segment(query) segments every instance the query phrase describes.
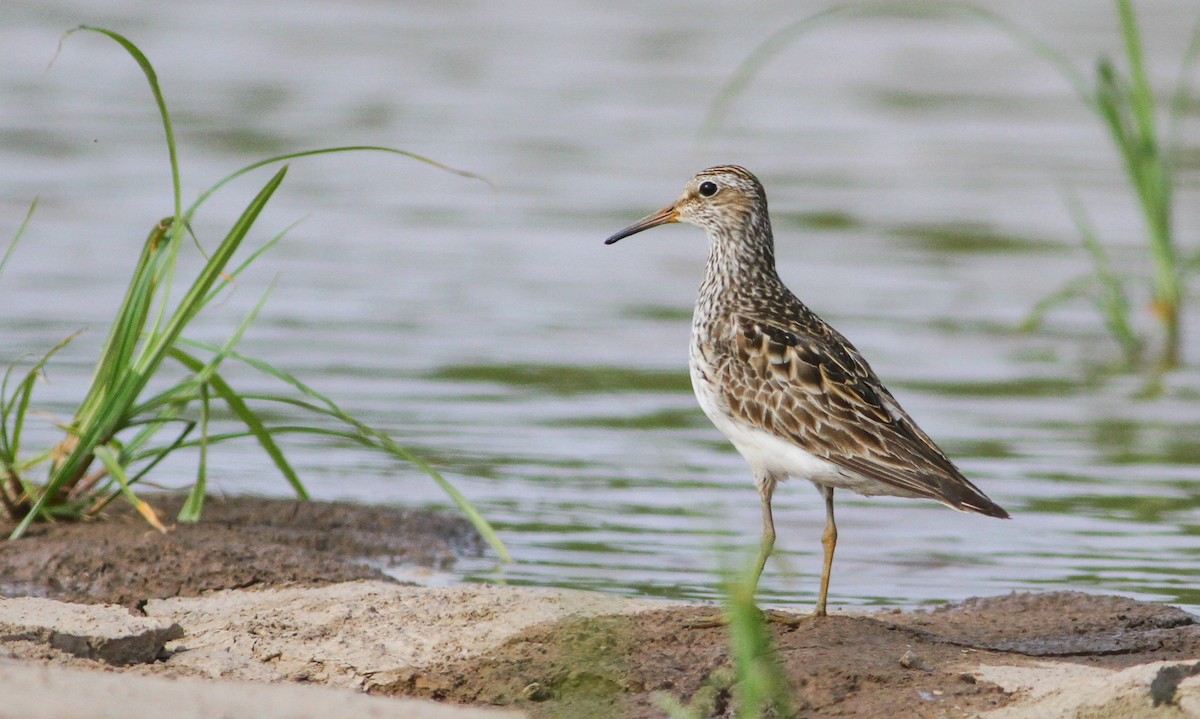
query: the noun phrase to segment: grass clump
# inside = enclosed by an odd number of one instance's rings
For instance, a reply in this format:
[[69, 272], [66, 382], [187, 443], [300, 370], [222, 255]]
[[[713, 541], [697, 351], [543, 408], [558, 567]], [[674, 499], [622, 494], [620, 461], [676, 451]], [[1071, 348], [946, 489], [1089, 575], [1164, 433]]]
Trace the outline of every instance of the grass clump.
[[[1139, 205], [1146, 230], [1148, 252], [1153, 269], [1151, 279], [1151, 309], [1161, 326], [1163, 337], [1156, 364], [1165, 370], [1179, 365], [1181, 358], [1180, 321], [1184, 296], [1184, 274], [1200, 264], [1200, 252], [1186, 259], [1177, 242], [1174, 226], [1174, 190], [1177, 184], [1180, 122], [1190, 94], [1188, 74], [1200, 45], [1200, 23], [1193, 31], [1168, 111], [1166, 138], [1161, 137], [1158, 126], [1163, 110], [1147, 78], [1142, 37], [1131, 0], [1116, 0], [1126, 67], [1124, 72], [1107, 57], [1097, 63], [1094, 83], [1090, 88], [1080, 76], [1072, 79], [1082, 99], [1103, 123], [1122, 160], [1127, 182]], [[1120, 344], [1130, 364], [1138, 362], [1144, 343], [1134, 332], [1130, 306], [1124, 289], [1125, 278], [1114, 271], [1080, 202], [1070, 198], [1071, 212], [1094, 266], [1094, 298], [1109, 331]], [[1036, 325], [1038, 314], [1027, 324]]]
[[[125, 37], [103, 28], [81, 27], [117, 42], [140, 65], [154, 96], [165, 133], [173, 184], [174, 214], [154, 224], [142, 246], [122, 302], [106, 337], [89, 387], [70, 420], [59, 425], [65, 436], [57, 445], [27, 453], [22, 440], [37, 382], [53, 356], [75, 337], [68, 337], [22, 370], [18, 361], [9, 366], [0, 383], [0, 507], [17, 524], [9, 536], [19, 538], [33, 521], [60, 518], [77, 519], [93, 515], [118, 496], [123, 496], [156, 528], [166, 531], [162, 521], [134, 490], [159, 462], [176, 452], [193, 448], [198, 454], [196, 481], [176, 521], [193, 522], [201, 517], [206, 488], [208, 451], [220, 442], [253, 437], [298, 497], [307, 498], [307, 491], [276, 439], [285, 434], [306, 434], [355, 442], [415, 465], [446, 491], [503, 560], [510, 556], [492, 527], [463, 495], [431, 467], [383, 432], [363, 423], [295, 377], [263, 361], [240, 354], [236, 347], [266, 300], [267, 292], [224, 344], [218, 346], [187, 340], [182, 334], [193, 319], [227, 289], [243, 271], [284, 236], [280, 232], [233, 265], [233, 258], [288, 172], [287, 161], [317, 154], [366, 150], [396, 153], [466, 176], [473, 176], [405, 151], [379, 147], [341, 147], [293, 153], [255, 162], [221, 180], [184, 208], [180, 191], [179, 164], [170, 116], [152, 65], [140, 50]], [[212, 250], [206, 252], [190, 232], [192, 218], [211, 195], [239, 176], [270, 165], [279, 166]], [[277, 381], [284, 390], [267, 394], [241, 394], [226, 380], [225, 367], [233, 362]], [[193, 278], [176, 275], [181, 251], [191, 240], [200, 251], [204, 264]], [[312, 421], [306, 424], [275, 426], [264, 420], [264, 409], [303, 410]], [[237, 430], [216, 432], [211, 424], [214, 403], [225, 406], [237, 422]], [[0, 260], [2, 270], [30, 223], [35, 202]], [[169, 380], [165, 367], [182, 368], [183, 379]], [[187, 285], [181, 297], [173, 303], [171, 290], [178, 283]]]
[[1006, 34], [1050, 64], [1072, 87], [1082, 102], [1103, 125], [1122, 162], [1127, 183], [1142, 216], [1146, 234], [1145, 247], [1151, 269], [1149, 281], [1150, 308], [1160, 327], [1161, 345], [1155, 353], [1147, 353], [1147, 341], [1135, 329], [1136, 323], [1127, 288], [1131, 276], [1115, 270], [1082, 204], [1068, 192], [1067, 205], [1092, 264], [1092, 271], [1036, 304], [1024, 326], [1036, 329], [1050, 310], [1073, 297], [1091, 296], [1111, 336], [1119, 345], [1128, 364], [1135, 367], [1152, 354], [1157, 369], [1175, 368], [1181, 361], [1181, 324], [1187, 275], [1200, 269], [1200, 250], [1183, 251], [1176, 236], [1174, 222], [1174, 191], [1178, 184], [1181, 121], [1191, 96], [1190, 73], [1200, 50], [1200, 21], [1194, 28], [1181, 63], [1180, 75], [1169, 101], [1160, 100], [1148, 81], [1141, 33], [1132, 0], [1115, 0], [1124, 64], [1123, 68], [1109, 58], [1099, 59], [1093, 75], [1083, 71], [1051, 45], [1002, 16], [971, 4], [939, 1], [910, 3], [870, 2], [839, 5], [787, 25], [759, 44], [733, 73], [714, 102], [700, 132], [702, 138], [711, 135], [734, 100], [768, 62], [802, 35], [832, 22], [849, 18], [887, 16], [914, 17], [956, 15], [980, 20]]

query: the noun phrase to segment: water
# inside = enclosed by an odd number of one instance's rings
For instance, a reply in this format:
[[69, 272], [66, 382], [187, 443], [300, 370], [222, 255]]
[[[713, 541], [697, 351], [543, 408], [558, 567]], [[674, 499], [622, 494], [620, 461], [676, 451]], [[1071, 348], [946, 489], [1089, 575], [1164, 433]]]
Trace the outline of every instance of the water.
[[[992, 28], [961, 20], [865, 19], [824, 27], [785, 50], [738, 99], [709, 143], [695, 135], [721, 85], [757, 43], [787, 22], [822, 8], [772, 3], [736, 10], [716, 2], [640, 4], [350, 1], [168, 4], [131, 0], [8, 0], [0, 16], [0, 236], [11, 236], [34, 196], [41, 202], [27, 238], [0, 280], [2, 360], [44, 351], [73, 330], [87, 329], [54, 363], [37, 402], [50, 416], [68, 416], [150, 225], [171, 211], [165, 151], [150, 95], [132, 61], [99, 35], [74, 35], [48, 73], [61, 31], [85, 21], [127, 33], [154, 61], [175, 118], [187, 199], [232, 170], [269, 154], [340, 144], [396, 145], [487, 176], [493, 188], [392, 156], [361, 154], [296, 161], [253, 239], [302, 221], [190, 334], [216, 342], [228, 334], [273, 278], [277, 287], [242, 348], [286, 368], [436, 462], [499, 528], [518, 563], [462, 562], [463, 580], [585, 587], [620, 593], [708, 598], [720, 595], [721, 570], [752, 556], [760, 524], [748, 469], [694, 406], [685, 371], [688, 318], [704, 260], [704, 237], [695, 228], [665, 228], [604, 248], [603, 237], [670, 201], [697, 168], [731, 161], [751, 167], [769, 187], [783, 276], [800, 296], [852, 339], [919, 422], [1014, 519], [1008, 523], [953, 512], [930, 503], [839, 495], [840, 538], [832, 591], [836, 604], [910, 605], [1018, 590], [1083, 589], [1200, 607], [1200, 373], [1193, 366], [1168, 376], [1162, 397], [1138, 400], [1142, 379], [1100, 372], [1118, 358], [1088, 303], [1079, 300], [1054, 313], [1043, 333], [1013, 331], [1035, 302], [1089, 269], [1060, 194], [1068, 186], [1084, 200], [1123, 269], [1144, 274], [1139, 220], [1100, 128], [1053, 71]], [[316, 498], [447, 506], [439, 488], [411, 468], [344, 446], [309, 440], [284, 445]], [[809, 604], [816, 594], [823, 507], [811, 486], [793, 482], [775, 495], [779, 545], [762, 587], [769, 602]], [[1107, 5], [1026, 3], [994, 5], [1086, 68], [1100, 52], [1119, 52]], [[1155, 79], [1171, 83], [1195, 7], [1179, 0], [1139, 2]], [[286, 494], [270, 463], [250, 444], [230, 444], [212, 458], [214, 491]], [[235, 182], [196, 223], [208, 247], [268, 175]], [[1179, 200], [1181, 237], [1195, 247], [1197, 175], [1189, 164]], [[164, 486], [187, 486], [195, 469], [181, 457], [155, 475]], [[1185, 356], [1200, 363], [1195, 314], [1187, 316]], [[252, 374], [233, 374], [239, 388], [267, 386]], [[33, 438], [54, 440], [44, 423]]]

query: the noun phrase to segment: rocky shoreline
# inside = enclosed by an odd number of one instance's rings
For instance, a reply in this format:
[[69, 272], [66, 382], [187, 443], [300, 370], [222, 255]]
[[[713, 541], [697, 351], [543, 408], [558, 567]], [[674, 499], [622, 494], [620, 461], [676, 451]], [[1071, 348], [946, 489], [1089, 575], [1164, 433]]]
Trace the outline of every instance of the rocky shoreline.
[[[571, 591], [478, 585], [431, 588], [403, 585], [360, 563], [369, 556], [444, 567], [457, 555], [482, 551], [468, 528], [456, 518], [387, 508], [250, 499], [216, 500], [205, 521], [159, 536], [120, 511], [103, 523], [40, 526], [28, 538], [0, 546], [0, 586], [10, 598], [0, 600], [0, 680], [5, 688], [0, 717], [427, 717], [660, 717], [663, 694], [687, 702], [703, 695], [711, 716], [731, 716], [726, 630], [696, 621], [712, 615], [712, 607]], [[1046, 593], [977, 599], [928, 611], [834, 612], [826, 620], [771, 624], [780, 659], [795, 690], [800, 716], [1022, 717], [1127, 717], [1200, 716], [1200, 619], [1173, 607], [1081, 593]]]

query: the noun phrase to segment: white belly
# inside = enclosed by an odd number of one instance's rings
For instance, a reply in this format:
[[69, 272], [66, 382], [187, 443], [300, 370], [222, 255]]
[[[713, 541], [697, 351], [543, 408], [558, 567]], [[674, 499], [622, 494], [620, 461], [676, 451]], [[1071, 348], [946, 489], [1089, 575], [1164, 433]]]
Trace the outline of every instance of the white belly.
[[777, 482], [791, 477], [810, 480], [815, 484], [847, 489], [865, 495], [888, 493], [888, 487], [848, 471], [829, 461], [816, 456], [790, 441], [763, 430], [734, 420], [730, 416], [715, 387], [698, 371], [694, 348], [689, 364], [694, 392], [703, 411], [710, 420], [731, 442], [752, 468], [757, 483], [769, 478]]

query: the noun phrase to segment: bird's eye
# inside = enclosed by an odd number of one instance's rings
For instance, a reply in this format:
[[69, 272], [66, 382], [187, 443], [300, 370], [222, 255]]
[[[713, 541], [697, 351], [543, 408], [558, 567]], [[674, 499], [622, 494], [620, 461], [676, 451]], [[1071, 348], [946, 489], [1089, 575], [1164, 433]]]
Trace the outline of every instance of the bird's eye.
[[706, 181], [701, 183], [698, 189], [701, 196], [708, 197], [715, 195], [719, 188], [718, 188], [717, 184], [711, 181]]

